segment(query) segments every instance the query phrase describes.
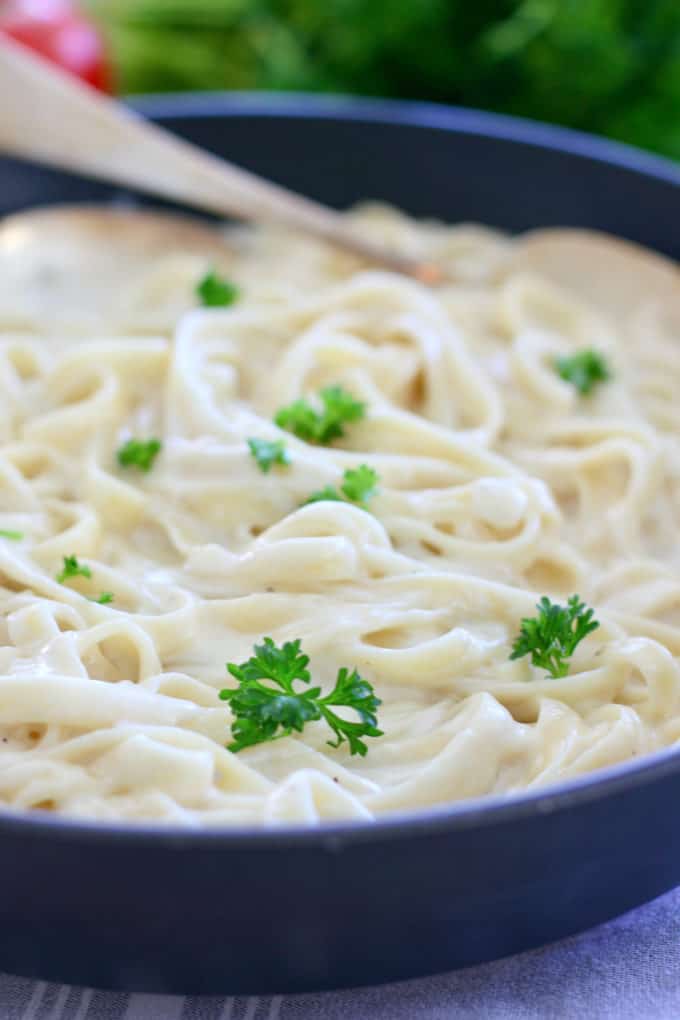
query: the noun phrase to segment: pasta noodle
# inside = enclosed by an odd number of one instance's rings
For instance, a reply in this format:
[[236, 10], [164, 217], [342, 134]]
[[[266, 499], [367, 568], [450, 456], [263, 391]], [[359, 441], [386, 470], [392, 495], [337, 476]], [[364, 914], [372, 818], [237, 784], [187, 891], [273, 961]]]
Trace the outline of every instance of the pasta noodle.
[[[96, 260], [53, 230], [0, 250], [0, 529], [24, 538], [0, 538], [0, 802], [5, 808], [49, 810], [75, 817], [187, 825], [266, 825], [371, 818], [491, 794], [514, 794], [655, 751], [680, 741], [680, 583], [677, 529], [680, 518], [680, 305], [673, 294], [625, 296], [579, 294], [566, 268], [531, 266], [522, 243], [481, 227], [418, 223], [376, 204], [350, 214], [366, 233], [444, 266], [451, 281], [436, 291], [277, 230], [230, 229], [225, 263], [242, 296], [227, 309], [197, 308], [195, 285], [219, 256], [197, 243], [138, 260], [122, 276], [113, 241], [101, 236]], [[266, 634], [279, 643], [300, 638], [317, 683], [328, 690], [340, 666], [356, 667], [380, 697], [379, 728], [364, 758], [328, 746], [323, 723], [309, 723], [301, 733], [234, 753], [227, 749], [233, 715], [217, 692], [233, 684], [224, 664], [245, 661]], [[542, 594], [563, 602], [576, 591], [595, 611], [601, 627], [577, 648], [568, 676], [556, 679], [509, 654], [520, 625]], [[366, 404], [366, 415], [330, 446], [308, 444], [273, 424], [277, 408], [338, 383]], [[554, 359], [588, 346], [604, 353], [613, 378], [585, 398], [555, 372]], [[341, 482], [343, 471], [365, 463], [378, 471], [379, 487], [368, 512], [348, 501], [304, 502], [312, 492]], [[159, 436], [163, 450], [148, 473], [122, 469], [115, 452], [130, 436]], [[263, 473], [249, 452], [247, 438], [285, 439], [292, 463]], [[91, 574], [58, 582], [63, 558], [75, 555]]]

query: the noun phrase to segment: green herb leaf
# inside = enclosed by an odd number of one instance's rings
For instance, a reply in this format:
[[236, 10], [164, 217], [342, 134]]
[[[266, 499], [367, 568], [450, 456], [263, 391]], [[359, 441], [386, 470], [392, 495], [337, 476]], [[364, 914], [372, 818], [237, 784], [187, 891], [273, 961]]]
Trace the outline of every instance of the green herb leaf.
[[521, 620], [520, 632], [514, 643], [510, 659], [514, 660], [530, 654], [532, 665], [547, 670], [551, 677], [558, 678], [566, 676], [569, 670], [569, 661], [579, 643], [589, 634], [599, 627], [599, 623], [593, 619], [594, 609], [587, 609], [576, 594], [569, 598], [566, 607], [553, 603], [544, 595], [537, 605], [538, 615], [534, 618], [525, 618]]
[[134, 467], [143, 472], [149, 472], [153, 466], [155, 460], [162, 448], [162, 442], [158, 439], [140, 440], [131, 438], [117, 451], [117, 458], [120, 465], [126, 467]]
[[274, 420], [278, 426], [291, 432], [303, 440], [320, 444], [327, 444], [344, 435], [344, 424], [360, 420], [365, 415], [365, 405], [341, 387], [336, 385], [321, 390], [319, 396], [322, 406], [321, 410], [316, 409], [306, 400], [300, 398], [277, 412]]
[[574, 386], [581, 395], [588, 395], [597, 384], [609, 380], [611, 376], [604, 357], [599, 353], [591, 349], [585, 349], [570, 356], [564, 356], [556, 358], [555, 367], [560, 377]]
[[82, 576], [86, 578], [91, 578], [91, 569], [86, 565], [81, 565], [75, 555], [71, 556], [65, 556], [63, 559], [63, 570], [57, 575], [56, 580], [62, 584], [67, 580], [78, 576]]
[[345, 470], [340, 491], [334, 486], [327, 485], [322, 489], [315, 492], [306, 500], [304, 505], [316, 502], [329, 500], [336, 501], [348, 500], [355, 503], [367, 510], [366, 503], [376, 492], [378, 480], [378, 475], [376, 471], [366, 465], [362, 465], [357, 468]]
[[290, 456], [286, 449], [284, 440], [278, 440], [272, 441], [255, 438], [248, 438], [247, 441], [251, 453], [263, 473], [268, 473], [273, 464], [277, 464], [282, 466], [286, 466], [290, 464]]
[[0, 529], [0, 536], [9, 540], [18, 541], [22, 540], [24, 537], [24, 533], [19, 531], [4, 529]]
[[196, 287], [196, 293], [204, 307], [225, 307], [234, 303], [239, 296], [239, 290], [236, 285], [224, 278], [219, 277], [213, 269], [203, 277]]
[[[229, 703], [235, 717], [232, 727], [233, 742], [227, 747], [236, 753], [244, 748], [302, 731], [307, 722], [324, 719], [335, 734], [335, 740], [329, 742], [330, 746], [337, 747], [344, 741], [348, 741], [350, 754], [366, 755], [367, 747], [361, 738], [382, 736], [382, 732], [378, 729], [376, 712], [380, 703], [370, 683], [362, 679], [356, 670], [339, 669], [333, 692], [322, 698], [319, 686], [297, 692], [294, 686], [295, 681], [310, 684], [309, 657], [302, 652], [300, 639], [277, 646], [270, 637], [264, 637], [263, 644], [254, 646], [254, 656], [240, 665], [229, 663], [226, 668], [239, 683], [239, 687], [220, 690], [219, 698]], [[346, 720], [334, 711], [335, 706], [352, 709], [359, 717], [359, 722]], [[262, 679], [276, 685], [262, 684]]]
[[344, 495], [351, 501], [363, 504], [375, 494], [378, 481], [378, 473], [367, 465], [363, 464], [357, 468], [344, 471], [343, 483], [341, 489]]
[[[338, 672], [335, 686], [332, 692], [318, 702], [322, 716], [336, 734], [336, 740], [328, 742], [330, 746], [337, 747], [345, 740], [349, 743], [351, 755], [358, 754], [365, 757], [368, 748], [360, 738], [364, 736], [377, 737], [384, 734], [377, 727], [377, 709], [382, 702], [375, 695], [372, 685], [363, 679], [355, 669], [350, 673], [344, 666]], [[351, 722], [336, 714], [330, 706], [343, 706], [352, 708], [359, 716], [360, 722]]]
[[322, 501], [344, 501], [343, 497], [334, 486], [326, 485], [323, 489], [313, 492], [305, 502], [303, 505], [306, 505]]
[[114, 601], [114, 597], [113, 593], [109, 592], [104, 592], [97, 599], [93, 599], [94, 602], [101, 605], [110, 604]]

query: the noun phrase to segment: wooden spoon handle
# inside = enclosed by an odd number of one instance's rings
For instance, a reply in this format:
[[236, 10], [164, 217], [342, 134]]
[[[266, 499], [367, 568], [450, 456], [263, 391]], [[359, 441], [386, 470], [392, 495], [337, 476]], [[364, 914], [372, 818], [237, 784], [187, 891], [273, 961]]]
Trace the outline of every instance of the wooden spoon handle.
[[312, 235], [401, 272], [429, 281], [434, 269], [361, 239], [339, 213], [220, 159], [146, 121], [121, 104], [102, 95], [32, 55], [22, 47], [3, 38], [0, 53], [0, 151], [132, 187], [222, 215], [263, 222], [277, 222]]

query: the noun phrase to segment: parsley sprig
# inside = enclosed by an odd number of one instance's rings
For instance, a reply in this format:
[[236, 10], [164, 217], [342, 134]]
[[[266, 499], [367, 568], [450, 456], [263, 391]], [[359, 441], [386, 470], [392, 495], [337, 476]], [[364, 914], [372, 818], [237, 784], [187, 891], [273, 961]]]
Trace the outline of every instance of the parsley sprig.
[[344, 496], [351, 501], [363, 504], [375, 494], [378, 481], [378, 474], [374, 469], [362, 463], [358, 468], [345, 470], [341, 490]]
[[334, 486], [328, 485], [312, 494], [306, 501], [307, 504], [326, 500], [343, 501], [347, 500], [356, 503], [365, 509], [368, 500], [376, 494], [378, 480], [378, 474], [374, 469], [362, 463], [358, 468], [345, 470], [342, 484], [339, 492]]
[[247, 441], [251, 454], [257, 463], [263, 473], [268, 473], [273, 464], [277, 464], [281, 466], [285, 466], [289, 465], [291, 461], [284, 440], [276, 440], [272, 441], [263, 439], [253, 438], [248, 438]]
[[77, 556], [63, 556], [63, 568], [56, 578], [58, 582], [63, 584], [67, 580], [79, 576], [87, 578], [91, 578], [91, 570], [87, 565], [79, 563]]
[[230, 281], [220, 276], [212, 269], [199, 282], [196, 287], [196, 293], [202, 305], [206, 307], [227, 307], [236, 301], [240, 293], [238, 287]]
[[117, 452], [117, 458], [120, 465], [124, 467], [134, 467], [143, 472], [149, 472], [153, 466], [155, 460], [162, 448], [162, 442], [156, 438], [145, 440], [130, 438]]
[[279, 427], [291, 432], [303, 440], [325, 445], [344, 435], [344, 425], [362, 419], [365, 413], [365, 404], [357, 400], [339, 385], [333, 385], [320, 390], [319, 397], [322, 407], [318, 409], [304, 399], [298, 399], [289, 405], [278, 410], [274, 420]]
[[[365, 755], [368, 749], [361, 737], [377, 737], [383, 734], [377, 727], [376, 711], [381, 702], [375, 695], [372, 685], [361, 677], [355, 669], [351, 671], [343, 667], [338, 672], [334, 688], [328, 695], [321, 697], [321, 687], [315, 687], [299, 691], [294, 686], [295, 681], [310, 684], [309, 657], [301, 651], [300, 639], [277, 646], [270, 637], [264, 637], [262, 645], [255, 645], [253, 657], [239, 665], [230, 662], [226, 668], [239, 683], [239, 687], [220, 690], [219, 698], [229, 703], [235, 717], [232, 727], [233, 742], [227, 746], [235, 752], [251, 746], [302, 731], [307, 722], [323, 719], [335, 734], [335, 740], [327, 742], [334, 748], [347, 740], [351, 754]], [[351, 708], [359, 718], [358, 722], [349, 721], [336, 713], [334, 707]], [[270, 681], [275, 687], [260, 681]]]
[[[59, 583], [63, 584], [68, 580], [80, 576], [90, 579], [92, 575], [90, 567], [79, 562], [77, 556], [73, 555], [63, 557], [63, 568], [56, 578]], [[94, 603], [102, 605], [111, 604], [114, 600], [114, 595], [110, 592], [102, 592], [99, 597], [90, 599]]]
[[603, 355], [592, 349], [584, 349], [570, 356], [563, 356], [555, 358], [555, 368], [560, 377], [566, 381], [572, 383], [581, 395], [588, 395], [598, 383], [607, 381], [612, 377]]
[[306, 505], [318, 502], [327, 501], [339, 501], [344, 502], [344, 498], [335, 486], [330, 485], [326, 485], [323, 489], [317, 490], [310, 495], [303, 505]]
[[569, 661], [579, 643], [589, 634], [599, 627], [599, 622], [593, 619], [594, 610], [586, 608], [577, 595], [573, 595], [568, 600], [566, 607], [553, 603], [546, 596], [542, 597], [536, 607], [538, 612], [536, 617], [522, 619], [520, 632], [514, 643], [510, 659], [514, 660], [530, 654], [533, 666], [546, 669], [552, 678], [565, 677], [569, 671]]

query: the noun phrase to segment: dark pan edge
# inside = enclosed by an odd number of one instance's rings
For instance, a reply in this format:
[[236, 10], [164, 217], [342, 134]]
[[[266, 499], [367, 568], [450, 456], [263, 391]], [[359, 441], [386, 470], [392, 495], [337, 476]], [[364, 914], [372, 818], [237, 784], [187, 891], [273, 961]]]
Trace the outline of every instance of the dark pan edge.
[[577, 155], [658, 178], [680, 187], [680, 165], [672, 160], [625, 143], [565, 127], [514, 116], [429, 102], [306, 93], [244, 92], [171, 93], [128, 97], [129, 105], [145, 116], [160, 120], [181, 116], [210, 118], [252, 116], [312, 119], [321, 117], [328, 120], [378, 122], [453, 130], [465, 134], [492, 137]]

